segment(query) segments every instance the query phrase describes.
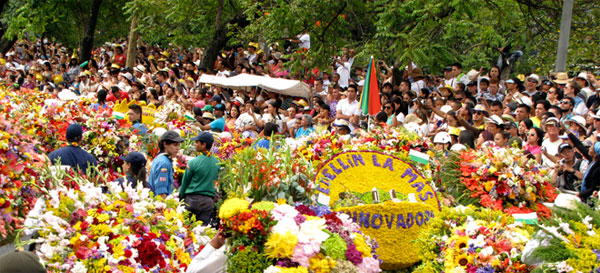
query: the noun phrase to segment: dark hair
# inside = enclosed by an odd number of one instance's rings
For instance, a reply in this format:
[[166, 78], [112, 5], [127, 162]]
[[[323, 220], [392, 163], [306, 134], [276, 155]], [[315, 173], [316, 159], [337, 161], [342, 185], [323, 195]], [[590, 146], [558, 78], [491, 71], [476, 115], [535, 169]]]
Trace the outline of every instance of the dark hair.
[[425, 95], [425, 98], [429, 97], [430, 91], [428, 88], [422, 88], [420, 89], [421, 93]]
[[466, 88], [465, 84], [461, 82], [460, 82], [456, 84], [456, 88], [457, 92], [461, 92], [462, 91], [463, 91], [463, 93]]
[[202, 114], [202, 109], [199, 107], [193, 107], [192, 112], [193, 110], [194, 116], [198, 117], [201, 116], [202, 116], [203, 112]]
[[536, 131], [536, 135], [538, 136], [538, 141], [537, 145], [540, 146], [542, 145], [545, 133], [544, 132], [542, 129], [535, 127], [532, 128]]
[[498, 101], [492, 101], [488, 103], [490, 104], [489, 105], [490, 107], [495, 106], [500, 106], [501, 109], [503, 106], [502, 102]]
[[542, 104], [546, 112], [547, 111], [550, 109], [551, 105], [551, 104], [548, 100], [544, 99], [539, 99], [541, 100], [537, 100], [535, 104], [537, 106], [538, 104]]
[[531, 119], [527, 118], [525, 119], [524, 119], [520, 122], [523, 122], [528, 130], [534, 127], [533, 122], [532, 123]]
[[572, 109], [575, 105], [575, 102], [573, 98], [568, 96], [562, 99], [566, 99], [569, 100], [572, 107]]
[[108, 93], [105, 89], [102, 89], [98, 91], [97, 96], [97, 103], [103, 105], [105, 104]]
[[130, 173], [135, 175], [136, 182], [138, 183], [142, 183], [143, 186], [144, 184], [144, 187], [147, 187], [146, 182], [146, 168], [145, 164], [146, 162], [142, 163], [130, 163], [131, 165]]
[[529, 105], [525, 104], [519, 104], [517, 108], [524, 108], [529, 115], [531, 112], [531, 107]]
[[490, 82], [487, 78], [482, 78], [480, 81], [480, 85], [482, 83], [486, 83], [488, 86]]
[[469, 130], [464, 130], [460, 132], [458, 138], [458, 143], [462, 144], [468, 147], [469, 148], [474, 148], [475, 146], [475, 137], [473, 132]]
[[351, 88], [355, 88], [353, 89], [357, 92], [358, 91], [358, 87], [354, 84], [350, 84], [348, 87], [348, 89]]
[[263, 131], [265, 136], [269, 136], [269, 137], [273, 135], [274, 133], [278, 132], [278, 126], [276, 123], [272, 122], [269, 122], [265, 124], [264, 129]]
[[488, 141], [493, 140], [493, 136], [494, 137], [491, 132], [487, 131], [482, 131], [481, 134], [485, 141]]
[[462, 69], [462, 64], [458, 62], [453, 63], [451, 66], [454, 66], [460, 69]]
[[142, 109], [140, 105], [136, 104], [132, 104], [127, 107], [131, 110], [132, 110], [137, 114], [142, 115]]
[[383, 122], [387, 122], [388, 117], [386, 113], [384, 111], [380, 111], [382, 112], [377, 113], [375, 119], [377, 120], [375, 121]]

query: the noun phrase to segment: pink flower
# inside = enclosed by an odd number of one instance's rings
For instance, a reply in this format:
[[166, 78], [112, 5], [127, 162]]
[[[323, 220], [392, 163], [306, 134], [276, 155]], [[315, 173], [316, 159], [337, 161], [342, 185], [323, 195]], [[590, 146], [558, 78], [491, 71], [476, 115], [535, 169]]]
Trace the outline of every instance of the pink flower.
[[370, 273], [374, 273], [381, 272], [380, 267], [380, 261], [371, 257], [365, 257], [367, 258], [363, 258], [363, 262], [362, 263], [358, 265], [358, 270], [359, 272]]

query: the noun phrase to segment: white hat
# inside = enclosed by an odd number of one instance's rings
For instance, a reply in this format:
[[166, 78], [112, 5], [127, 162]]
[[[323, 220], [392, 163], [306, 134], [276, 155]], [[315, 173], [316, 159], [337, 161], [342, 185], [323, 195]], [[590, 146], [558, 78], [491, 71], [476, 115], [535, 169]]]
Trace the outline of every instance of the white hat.
[[403, 125], [405, 129], [409, 132], [413, 132], [419, 134], [417, 135], [421, 136], [421, 130], [420, 126], [416, 123], [412, 122], [408, 123], [406, 123]]
[[600, 111], [599, 109], [595, 115], [592, 113], [589, 115], [591, 116], [595, 119], [600, 119]]
[[495, 124], [499, 126], [503, 125], [503, 119], [496, 115], [493, 115], [488, 118], [485, 118], [485, 121], [491, 123]]
[[527, 105], [531, 107], [533, 103], [531, 99], [527, 96], [523, 96], [519, 98], [516, 100], [520, 101], [520, 103]]
[[568, 209], [576, 209], [577, 207], [577, 203], [580, 203], [580, 199], [576, 196], [572, 194], [560, 193], [556, 198], [554, 204], [555, 206]]
[[62, 100], [72, 100], [77, 99], [78, 96], [72, 91], [68, 89], [63, 89], [62, 91], [58, 93], [58, 98]]
[[134, 69], [134, 71], [139, 71], [137, 72], [143, 73], [147, 70], [146, 69], [143, 65], [137, 65]]
[[476, 71], [478, 70], [472, 69], [465, 75], [466, 77], [469, 81], [476, 80], [475, 78], [474, 80], [474, 76], [478, 74], [480, 72]]
[[525, 80], [526, 82], [529, 79], [533, 79], [537, 81], [537, 86], [540, 86], [541, 85], [541, 81], [539, 76], [535, 74], [532, 74], [528, 76]]
[[440, 143], [442, 144], [451, 143], [451, 139], [450, 135], [446, 132], [440, 132], [436, 134], [433, 140], [433, 143]]
[[567, 121], [572, 122], [573, 122], [577, 124], [583, 128], [585, 131], [587, 124], [585, 118], [584, 118], [581, 116], [573, 116]]
[[457, 151], [467, 150], [467, 147], [465, 145], [458, 143], [456, 144], [454, 144], [450, 149], [451, 151], [455, 151], [459, 152]]
[[452, 107], [449, 105], [445, 105], [441, 107], [440, 110], [445, 113], [448, 113], [451, 109], [452, 111]]
[[132, 74], [128, 72], [126, 73], [125, 74], [124, 72], [123, 77], [131, 81], [133, 78]]

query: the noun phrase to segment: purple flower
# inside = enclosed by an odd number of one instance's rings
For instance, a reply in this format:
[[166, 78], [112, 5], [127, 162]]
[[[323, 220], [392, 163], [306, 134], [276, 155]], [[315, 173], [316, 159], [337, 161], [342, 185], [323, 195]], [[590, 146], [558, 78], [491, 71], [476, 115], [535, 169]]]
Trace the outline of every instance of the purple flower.
[[297, 267], [299, 264], [295, 262], [291, 261], [292, 260], [285, 258], [287, 259], [282, 259], [277, 261], [276, 265], [278, 266], [285, 267]]
[[348, 244], [346, 254], [345, 252], [347, 260], [351, 262], [356, 265], [358, 265], [362, 263], [363, 259], [360, 252], [357, 250], [355, 245], [353, 244]]
[[324, 215], [332, 213], [331, 212], [329, 206], [317, 205], [313, 205], [309, 207], [311, 208], [310, 209], [315, 212], [316, 216], [321, 217]]
[[304, 215], [300, 214], [298, 214], [298, 215], [294, 217], [294, 219], [296, 223], [298, 226], [304, 222], [306, 221], [306, 217]]
[[592, 249], [593, 253], [595, 253], [597, 257], [597, 261], [600, 261], [600, 250], [598, 249], [593, 249], [593, 251]]
[[479, 267], [476, 271], [476, 273], [494, 273], [495, 271], [493, 267], [489, 265], [488, 265], [484, 267]]

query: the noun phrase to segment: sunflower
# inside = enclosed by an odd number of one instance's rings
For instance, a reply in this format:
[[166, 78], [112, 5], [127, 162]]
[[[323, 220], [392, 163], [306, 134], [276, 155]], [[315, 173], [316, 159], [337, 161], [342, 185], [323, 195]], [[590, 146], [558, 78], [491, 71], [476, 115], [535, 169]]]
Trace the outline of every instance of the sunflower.
[[455, 248], [458, 250], [460, 250], [464, 248], [468, 248], [468, 238], [463, 236], [458, 238], [455, 241]]
[[461, 254], [457, 256], [456, 255], [455, 262], [458, 266], [464, 267], [463, 268], [467, 266], [467, 264], [469, 264], [471, 259], [470, 258], [468, 255], [464, 254]]

